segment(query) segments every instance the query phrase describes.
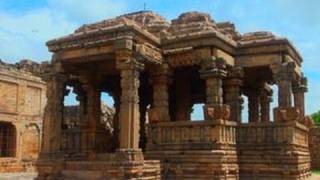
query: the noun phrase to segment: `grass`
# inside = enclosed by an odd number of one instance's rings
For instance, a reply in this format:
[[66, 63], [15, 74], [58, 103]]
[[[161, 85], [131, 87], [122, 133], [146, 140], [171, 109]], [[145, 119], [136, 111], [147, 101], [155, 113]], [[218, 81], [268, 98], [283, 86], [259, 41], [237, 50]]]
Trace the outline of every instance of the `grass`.
[[320, 175], [320, 169], [316, 170], [312, 170], [312, 173], [318, 175]]

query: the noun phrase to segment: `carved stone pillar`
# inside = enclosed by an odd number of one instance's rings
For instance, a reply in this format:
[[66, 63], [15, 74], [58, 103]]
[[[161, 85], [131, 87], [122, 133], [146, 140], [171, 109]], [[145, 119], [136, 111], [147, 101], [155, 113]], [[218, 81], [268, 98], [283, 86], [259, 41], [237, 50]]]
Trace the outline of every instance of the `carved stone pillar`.
[[250, 89], [248, 92], [248, 104], [249, 110], [248, 115], [249, 113], [249, 122], [259, 122], [260, 120], [260, 93], [259, 89]]
[[121, 87], [120, 110], [119, 114], [120, 130], [120, 149], [139, 149], [139, 133], [140, 123], [139, 102], [138, 89], [140, 85], [139, 78], [140, 71], [144, 67], [134, 59], [130, 59], [125, 63], [119, 64], [118, 68], [120, 69], [121, 77]]
[[270, 88], [266, 89], [263, 89], [260, 95], [260, 99], [261, 107], [260, 111], [261, 117], [261, 122], [270, 122], [270, 104], [272, 101], [272, 89]]
[[57, 73], [53, 73], [46, 76], [45, 79], [47, 86], [46, 94], [47, 98], [47, 104], [45, 108], [45, 111], [43, 125], [43, 132], [42, 145], [41, 154], [45, 155], [46, 154], [51, 155], [60, 153], [62, 120], [63, 118], [63, 103], [65, 88], [66, 78], [63, 74]]
[[288, 108], [292, 107], [292, 82], [294, 78], [294, 72], [295, 64], [292, 62], [288, 62], [290, 63], [285, 63], [279, 66], [278, 72], [275, 74], [275, 78], [277, 82], [278, 86], [278, 104], [280, 108]]
[[230, 107], [230, 120], [241, 123], [241, 115], [242, 105], [241, 90], [242, 82], [241, 78], [243, 77], [243, 70], [240, 68], [232, 68], [228, 73], [228, 78], [225, 80], [224, 87], [225, 103], [229, 105]]
[[306, 77], [302, 77], [300, 81], [297, 85], [293, 87], [294, 102], [294, 106], [298, 109], [299, 109], [300, 113], [300, 120], [304, 119], [305, 113], [305, 94], [307, 91], [307, 79]]
[[276, 65], [273, 69], [274, 73], [274, 78], [276, 81], [278, 85], [278, 107], [274, 109], [274, 115], [275, 121], [287, 121], [296, 120], [300, 117], [300, 113], [298, 109], [294, 107], [292, 107], [292, 82], [295, 78], [295, 66], [296, 66], [294, 62], [287, 62], [280, 65]]
[[74, 88], [74, 92], [77, 94], [76, 98], [79, 102], [79, 114], [78, 116], [79, 118], [77, 122], [77, 126], [80, 127], [86, 126], [85, 122], [86, 122], [85, 120], [87, 112], [87, 97], [86, 93], [83, 88], [81, 84], [77, 84]]
[[190, 75], [189, 73], [181, 72], [175, 75], [176, 80], [175, 83], [174, 89], [175, 93], [175, 101], [176, 99], [175, 108], [175, 115], [174, 120], [177, 121], [187, 121], [191, 120], [191, 105], [192, 107], [191, 98], [191, 88]]
[[83, 87], [86, 92], [87, 96], [86, 101], [87, 99], [86, 106], [87, 104], [86, 111], [87, 111], [86, 115], [86, 119], [87, 123], [86, 132], [90, 138], [88, 142], [87, 147], [90, 151], [97, 151], [96, 147], [98, 146], [97, 135], [98, 137], [98, 132], [101, 127], [100, 118], [100, 109], [101, 105], [100, 98], [100, 93], [95, 82], [89, 81], [83, 85]]
[[152, 109], [150, 109], [149, 114], [149, 121], [151, 122], [170, 121], [169, 108], [169, 92], [168, 86], [171, 80], [170, 77], [169, 68], [167, 64], [163, 64], [161, 68], [151, 72], [151, 81], [153, 85], [153, 102]]
[[201, 78], [205, 79], [206, 83], [206, 104], [204, 107], [204, 115], [206, 120], [228, 120], [230, 115], [229, 108], [229, 106], [223, 104], [223, 91], [222, 87], [223, 83], [223, 79], [226, 77], [226, 73], [225, 68], [226, 68], [225, 63], [223, 59], [214, 59], [216, 58], [208, 60], [202, 65], [202, 68], [200, 72], [201, 74]]

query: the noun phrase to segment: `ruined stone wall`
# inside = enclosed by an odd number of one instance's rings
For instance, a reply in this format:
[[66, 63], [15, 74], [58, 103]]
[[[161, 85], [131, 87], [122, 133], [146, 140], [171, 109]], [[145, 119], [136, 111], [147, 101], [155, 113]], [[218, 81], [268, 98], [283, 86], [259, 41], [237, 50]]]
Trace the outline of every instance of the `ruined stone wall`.
[[310, 151], [311, 159], [311, 168], [319, 170], [320, 168], [320, 128], [319, 126], [314, 128], [313, 127], [310, 131], [309, 140]]
[[[8, 172], [32, 170], [34, 162], [37, 159], [40, 148], [42, 123], [45, 104], [46, 104], [46, 98], [45, 94], [46, 90], [46, 84], [38, 77], [28, 71], [27, 66], [23, 67], [18, 67], [28, 61], [23, 61], [14, 65], [5, 63], [0, 60], [0, 123], [5, 124], [9, 124], [13, 126], [15, 133], [13, 140], [15, 144], [13, 156], [7, 157], [3, 154], [0, 158], [0, 172]], [[31, 60], [27, 62], [31, 64]]]

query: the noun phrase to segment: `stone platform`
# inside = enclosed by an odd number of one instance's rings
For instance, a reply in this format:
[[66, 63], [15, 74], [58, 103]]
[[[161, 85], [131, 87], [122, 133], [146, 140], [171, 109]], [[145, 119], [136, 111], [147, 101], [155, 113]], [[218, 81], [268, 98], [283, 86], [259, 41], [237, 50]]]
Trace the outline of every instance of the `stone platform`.
[[133, 160], [135, 159], [127, 160], [114, 159], [118, 158], [112, 154], [109, 156], [97, 156], [93, 159], [81, 159], [81, 158], [53, 160], [42, 160], [37, 163], [39, 175], [36, 179], [38, 180], [61, 179], [67, 180], [74, 179], [90, 180], [113, 179], [127, 179], [156, 180], [160, 179], [160, 162], [157, 160]]

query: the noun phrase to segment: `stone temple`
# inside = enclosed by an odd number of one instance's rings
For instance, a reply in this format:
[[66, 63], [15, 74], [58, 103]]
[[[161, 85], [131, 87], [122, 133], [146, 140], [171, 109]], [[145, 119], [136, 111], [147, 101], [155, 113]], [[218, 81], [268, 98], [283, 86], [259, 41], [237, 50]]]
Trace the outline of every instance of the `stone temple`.
[[[312, 122], [304, 114], [304, 94], [307, 90], [307, 80], [301, 71], [302, 58], [289, 40], [276, 36], [269, 32], [253, 32], [240, 34], [231, 22], [216, 23], [208, 14], [197, 12], [188, 12], [169, 22], [159, 15], [149, 11], [143, 11], [124, 15], [92, 24], [82, 26], [69, 35], [49, 41], [47, 45], [53, 56], [50, 70], [42, 75], [47, 84], [47, 104], [44, 114], [42, 143], [40, 155], [36, 164], [38, 171], [38, 180], [53, 179], [231, 179], [308, 179], [310, 175], [310, 157], [308, 145], [308, 132]], [[78, 120], [71, 126], [65, 126], [63, 107], [64, 96], [68, 93], [67, 86], [72, 86], [80, 103], [77, 113]], [[112, 122], [107, 125], [101, 121], [101, 92], [109, 93], [115, 101], [115, 110]], [[190, 116], [193, 104], [203, 104], [204, 119], [192, 122]], [[278, 86], [278, 106], [272, 110], [270, 106], [273, 93], [271, 86]], [[243, 96], [248, 98], [248, 123], [242, 120]]]

